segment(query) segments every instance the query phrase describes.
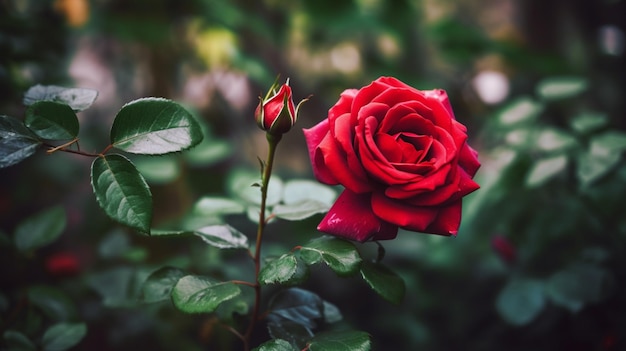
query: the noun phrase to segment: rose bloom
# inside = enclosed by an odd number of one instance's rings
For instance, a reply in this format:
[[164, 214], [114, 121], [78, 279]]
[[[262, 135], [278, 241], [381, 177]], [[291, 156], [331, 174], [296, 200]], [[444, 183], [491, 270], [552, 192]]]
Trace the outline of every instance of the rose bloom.
[[399, 228], [419, 232], [444, 235], [456, 235], [461, 221], [462, 197], [479, 188], [478, 184], [472, 180], [480, 165], [476, 152], [467, 143], [466, 127], [456, 121], [446, 92], [442, 90], [420, 91], [394, 78], [382, 77], [363, 88], [345, 90], [336, 104], [329, 110], [328, 118], [304, 132], [315, 177], [321, 182], [330, 185], [342, 184], [345, 188], [318, 227], [320, 231], [337, 236], [359, 241], [392, 239], [396, 237]]

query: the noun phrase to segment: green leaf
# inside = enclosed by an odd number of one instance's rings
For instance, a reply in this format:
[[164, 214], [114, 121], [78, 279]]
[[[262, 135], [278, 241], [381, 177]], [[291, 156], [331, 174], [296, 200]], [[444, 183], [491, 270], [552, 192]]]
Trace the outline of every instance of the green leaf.
[[237, 214], [245, 212], [245, 206], [239, 202], [232, 200], [228, 198], [220, 197], [214, 197], [206, 196], [201, 198], [194, 204], [193, 209], [194, 214], [201, 215], [209, 216], [213, 216], [231, 214]]
[[18, 249], [23, 252], [33, 250], [47, 245], [55, 241], [62, 233], [66, 225], [66, 218], [65, 211], [61, 206], [57, 206], [42, 211], [26, 219], [18, 225], [15, 231], [15, 244]]
[[337, 193], [330, 187], [315, 181], [307, 180], [290, 180], [284, 184], [283, 194], [283, 202], [287, 205], [295, 205], [312, 200], [330, 206], [334, 203], [337, 197]]
[[544, 105], [528, 97], [521, 97], [507, 104], [498, 114], [498, 120], [501, 125], [508, 127], [521, 123], [534, 121], [539, 114], [543, 111]]
[[142, 284], [147, 278], [150, 272], [145, 269], [141, 270], [123, 266], [117, 267], [90, 274], [87, 280], [88, 285], [98, 293], [102, 298], [104, 306], [111, 307], [135, 307], [140, 297]]
[[92, 105], [98, 95], [98, 91], [92, 89], [78, 88], [68, 88], [50, 85], [50, 86], [37, 85], [30, 88], [25, 94], [23, 101], [24, 104], [28, 106], [40, 101], [54, 101], [68, 105], [75, 111], [81, 111], [86, 109]]
[[621, 154], [626, 148], [626, 134], [615, 131], [611, 131], [600, 134], [593, 137], [590, 142], [589, 148], [586, 152], [579, 154], [577, 173], [579, 179], [584, 186], [588, 185], [607, 174], [617, 166], [621, 159]]
[[[261, 191], [259, 185], [261, 181], [258, 174], [249, 172], [244, 170], [236, 170], [229, 174], [228, 179], [229, 179], [228, 188], [234, 195], [250, 204], [260, 205], [261, 201]], [[283, 192], [283, 182], [278, 176], [272, 176], [269, 182], [266, 203], [267, 206], [272, 206], [278, 204], [282, 198]]]
[[70, 106], [65, 104], [51, 101], [39, 101], [27, 107], [25, 121], [25, 125], [37, 135], [41, 138], [52, 140], [69, 140], [77, 137], [79, 130], [79, 122], [77, 116]]
[[545, 303], [544, 284], [540, 281], [531, 279], [519, 278], [510, 281], [499, 294], [496, 301], [496, 307], [501, 317], [512, 325], [521, 326], [528, 324], [543, 310]]
[[96, 158], [93, 162], [91, 172], [91, 180], [93, 191], [100, 206], [112, 219], [144, 233], [149, 233], [152, 216], [152, 196], [149, 188], [145, 180], [130, 161], [123, 156], [114, 154]]
[[348, 241], [328, 236], [324, 236], [313, 240], [303, 246], [300, 251], [301, 257], [305, 263], [311, 265], [322, 261], [326, 264], [336, 273], [343, 276], [350, 275], [356, 273], [359, 269], [362, 261], [356, 247]]
[[58, 323], [47, 329], [43, 336], [42, 342], [44, 351], [63, 351], [69, 349], [79, 343], [83, 339], [88, 329], [84, 323]]
[[7, 347], [6, 351], [36, 351], [37, 349], [36, 345], [29, 339], [23, 334], [17, 331], [13, 330], [6, 330], [3, 335], [4, 343]]
[[177, 283], [185, 274], [181, 269], [170, 267], [163, 267], [149, 275], [149, 276], [142, 286], [142, 292], [141, 301], [147, 303], [151, 303], [165, 301], [171, 299], [171, 293], [174, 287]]
[[138, 170], [144, 177], [148, 183], [161, 185], [173, 182], [181, 175], [181, 168], [178, 159], [175, 157], [169, 157], [167, 156], [157, 157], [144, 156], [133, 158], [133, 162]]
[[36, 135], [25, 126], [22, 121], [8, 116], [0, 115], [0, 168], [5, 168], [20, 162], [34, 154], [41, 145], [41, 142]]
[[305, 281], [308, 276], [309, 271], [307, 266], [297, 259], [293, 254], [289, 253], [290, 254], [285, 254], [280, 257], [269, 262], [260, 270], [258, 282], [264, 285], [275, 284], [297, 285]]
[[580, 77], [553, 77], [542, 80], [536, 87], [537, 93], [542, 99], [550, 101], [570, 98], [580, 94], [587, 89], [587, 80]]
[[6, 330], [3, 335], [4, 343], [3, 343], [6, 347], [5, 351], [36, 351], [37, 349], [36, 345], [29, 339], [23, 334], [17, 331], [13, 330]]
[[281, 339], [273, 339], [269, 341], [262, 344], [258, 347], [253, 349], [253, 351], [299, 351], [299, 349], [294, 348], [288, 341]]
[[29, 287], [27, 294], [29, 302], [41, 310], [45, 316], [52, 320], [65, 322], [76, 318], [78, 314], [75, 304], [64, 292], [58, 289], [48, 286], [39, 285]]
[[363, 278], [370, 287], [377, 293], [385, 299], [395, 304], [399, 304], [404, 297], [406, 288], [403, 279], [386, 267], [380, 263], [372, 263], [374, 262], [363, 261], [360, 271]]
[[222, 161], [232, 155], [234, 149], [228, 141], [223, 140], [209, 139], [205, 137], [203, 141], [184, 155], [185, 158], [188, 163], [194, 166], [209, 166]]
[[535, 141], [535, 145], [539, 150], [547, 152], [552, 152], [567, 149], [572, 147], [576, 145], [576, 139], [570, 134], [555, 128], [542, 128], [538, 134]]
[[538, 187], [565, 170], [567, 165], [567, 159], [566, 154], [554, 157], [540, 160], [534, 163], [529, 172], [526, 178], [526, 187]]
[[609, 121], [608, 117], [605, 113], [589, 112], [583, 112], [573, 118], [570, 122], [572, 129], [579, 133], [589, 133], [594, 131], [607, 125]]
[[272, 212], [276, 217], [287, 220], [294, 221], [302, 220], [317, 214], [327, 212], [330, 208], [332, 206], [315, 200], [305, 200], [294, 204], [276, 205], [272, 210]]
[[158, 98], [143, 98], [124, 105], [115, 118], [111, 130], [111, 145], [130, 153], [154, 155], [176, 152], [188, 149], [200, 143], [203, 137], [200, 127], [191, 114], [178, 104], [169, 100]]
[[613, 284], [613, 280], [608, 271], [596, 265], [578, 263], [570, 266], [565, 269], [555, 273], [548, 280], [546, 286], [546, 294], [555, 304], [568, 309], [573, 312], [578, 312], [587, 304], [601, 301], [604, 297], [608, 296], [611, 291]]
[[371, 343], [369, 334], [361, 331], [341, 331], [339, 332], [326, 332], [316, 335], [309, 344], [308, 350], [313, 351], [366, 351], [371, 350]]
[[231, 299], [237, 296], [241, 293], [239, 286], [231, 282], [218, 282], [207, 277], [188, 275], [178, 280], [172, 292], [172, 299], [176, 307], [180, 310], [187, 313], [211, 313], [223, 302]]
[[313, 329], [317, 327], [318, 323], [324, 320], [325, 305], [323, 300], [315, 293], [305, 290], [297, 288], [291, 288], [286, 290], [281, 291], [272, 298], [269, 308], [270, 312], [267, 317], [267, 322], [268, 330], [271, 336], [276, 339], [284, 339], [294, 346], [302, 349], [313, 333]]
[[248, 249], [248, 238], [241, 232], [231, 226], [226, 224], [227, 225], [214, 225], [203, 227], [194, 231], [194, 234], [200, 237], [208, 244], [221, 249], [236, 249], [240, 248], [244, 249]]

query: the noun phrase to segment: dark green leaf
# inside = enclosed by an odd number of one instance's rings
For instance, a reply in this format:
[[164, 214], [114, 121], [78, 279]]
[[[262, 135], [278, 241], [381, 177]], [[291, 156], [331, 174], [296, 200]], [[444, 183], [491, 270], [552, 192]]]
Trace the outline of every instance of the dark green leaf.
[[236, 229], [229, 225], [211, 225], [195, 230], [194, 233], [201, 238], [208, 244], [221, 249], [235, 249], [239, 248], [246, 249], [248, 248], [248, 241], [247, 237]]
[[313, 351], [366, 351], [371, 350], [370, 334], [359, 331], [342, 331], [340, 332], [327, 332], [316, 335], [309, 344], [308, 350]]
[[583, 308], [586, 304], [600, 301], [610, 293], [614, 281], [607, 271], [593, 264], [582, 264], [578, 263], [554, 274], [548, 279], [546, 287], [546, 293], [555, 304], [566, 308], [573, 312], [577, 312]]
[[131, 162], [123, 156], [114, 154], [96, 158], [92, 164], [91, 179], [93, 189], [99, 204], [110, 217], [119, 222], [145, 233], [149, 233], [152, 216], [152, 196], [147, 183]]
[[299, 351], [299, 349], [294, 348], [288, 341], [280, 339], [273, 339], [269, 341], [262, 344], [258, 347], [253, 349], [253, 351]]
[[267, 317], [269, 334], [274, 338], [286, 340], [296, 347], [302, 348], [313, 334], [313, 330], [318, 324], [324, 320], [324, 314], [325, 308], [323, 300], [317, 295], [309, 291], [297, 288], [292, 288], [282, 291], [273, 297], [270, 303], [270, 312]]
[[141, 300], [146, 303], [150, 303], [163, 301], [171, 299], [171, 292], [178, 281], [181, 278], [186, 274], [183, 271], [177, 268], [169, 267], [163, 267], [152, 273], [142, 285], [142, 295]]
[[343, 276], [356, 273], [359, 269], [362, 260], [355, 246], [351, 242], [329, 236], [325, 236], [320, 238], [312, 240], [301, 248], [301, 257], [305, 263], [310, 265], [322, 261], [326, 264], [336, 273]]
[[102, 258], [107, 259], [117, 258], [122, 257], [128, 252], [132, 249], [132, 247], [130, 239], [126, 233], [120, 229], [116, 229], [104, 237], [98, 246], [98, 253]]
[[196, 166], [209, 166], [224, 160], [232, 154], [234, 149], [228, 141], [212, 139], [205, 138], [202, 142], [184, 155], [186, 161], [190, 164]]
[[74, 302], [61, 290], [48, 286], [33, 286], [29, 288], [27, 293], [30, 303], [37, 307], [43, 312], [45, 316], [52, 320], [64, 322], [69, 321], [76, 318], [78, 314]]
[[301, 202], [293, 204], [277, 205], [272, 209], [272, 213], [277, 217], [285, 220], [296, 221], [308, 218], [316, 214], [327, 212], [331, 206], [327, 204], [314, 200], [305, 200]]
[[587, 81], [580, 77], [555, 77], [542, 80], [537, 86], [537, 94], [545, 100], [556, 100], [570, 98], [580, 94], [587, 89]]
[[200, 127], [191, 114], [178, 104], [169, 100], [158, 98], [144, 98], [127, 103], [118, 113], [111, 128], [111, 145], [130, 153], [154, 155], [180, 151], [191, 148], [199, 143], [203, 137]]
[[25, 125], [37, 135], [41, 138], [52, 140], [69, 140], [77, 137], [79, 130], [79, 124], [77, 116], [70, 106], [64, 104], [51, 101], [39, 101], [29, 106], [26, 111]]
[[65, 211], [62, 207], [58, 206], [42, 211], [26, 219], [17, 226], [15, 233], [15, 246], [21, 251], [27, 251], [39, 248], [48, 245], [57, 239], [62, 233], [66, 225], [66, 218]]
[[36, 345], [23, 334], [17, 331], [13, 330], [6, 330], [3, 335], [4, 343], [7, 347], [7, 351], [36, 351], [37, 349]]
[[529, 279], [521, 279], [511, 280], [502, 290], [496, 300], [496, 307], [498, 312], [505, 320], [511, 324], [519, 326], [525, 325], [529, 323], [543, 310], [545, 303], [544, 285], [541, 281]]
[[37, 136], [24, 125], [22, 121], [8, 116], [0, 115], [0, 168], [5, 168], [20, 162], [35, 153], [41, 143]]
[[172, 292], [172, 299], [176, 307], [180, 310], [187, 313], [211, 313], [223, 302], [231, 299], [237, 296], [241, 293], [239, 286], [231, 282], [219, 282], [207, 277], [189, 275], [179, 279]]
[[380, 263], [376, 263], [364, 261], [361, 266], [360, 272], [363, 278], [373, 290], [385, 299], [398, 305], [404, 297], [406, 288], [403, 279], [386, 267]]
[[25, 94], [23, 101], [24, 104], [28, 106], [40, 101], [54, 101], [68, 105], [75, 111], [81, 111], [86, 109], [92, 105], [98, 95], [97, 91], [92, 89], [76, 88], [68, 88], [57, 86], [49, 86], [37, 85], [30, 88]]
[[42, 342], [44, 351], [64, 351], [74, 346], [80, 342], [86, 334], [87, 330], [87, 326], [83, 323], [58, 323], [47, 329], [43, 336]]
[[300, 261], [292, 254], [285, 254], [280, 257], [269, 262], [262, 268], [259, 274], [258, 282], [265, 285], [272, 284], [280, 284], [295, 285], [304, 282], [308, 276], [309, 271], [307, 266]]

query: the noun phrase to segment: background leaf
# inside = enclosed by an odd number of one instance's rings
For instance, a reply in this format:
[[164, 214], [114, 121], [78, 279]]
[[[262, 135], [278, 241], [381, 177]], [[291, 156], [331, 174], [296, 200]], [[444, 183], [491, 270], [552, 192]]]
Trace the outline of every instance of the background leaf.
[[171, 299], [171, 292], [179, 279], [183, 277], [186, 274], [180, 269], [172, 267], [164, 267], [157, 270], [150, 275], [142, 285], [142, 293], [141, 298], [142, 302], [149, 303], [159, 302], [169, 300]]
[[327, 212], [331, 206], [322, 202], [314, 200], [304, 200], [301, 202], [293, 204], [277, 205], [272, 209], [272, 213], [277, 217], [283, 219], [293, 221], [297, 221], [305, 219], [317, 214]]
[[369, 334], [359, 331], [342, 331], [340, 332], [326, 332], [316, 335], [309, 344], [309, 351], [366, 351], [371, 350], [371, 343]]
[[5, 168], [20, 162], [34, 154], [41, 144], [41, 142], [34, 133], [27, 128], [20, 120], [11, 117], [0, 115], [0, 168]]
[[303, 246], [300, 251], [302, 260], [310, 265], [322, 261], [330, 267], [333, 271], [339, 275], [350, 275], [356, 273], [359, 269], [362, 260], [355, 246], [350, 242], [340, 239], [328, 236], [324, 236], [313, 240]]
[[553, 77], [551, 78], [547, 78], [541, 81], [536, 87], [537, 93], [543, 100], [556, 100], [570, 98], [580, 94], [587, 89], [587, 82], [584, 78], [578, 77]]
[[15, 245], [22, 252], [36, 249], [47, 245], [55, 241], [62, 233], [66, 225], [66, 215], [63, 207], [57, 206], [42, 211], [26, 219], [18, 225], [15, 231]]
[[194, 234], [198, 236], [208, 244], [221, 249], [235, 249], [239, 248], [248, 249], [248, 238], [241, 232], [229, 225], [211, 225], [195, 230]]
[[212, 312], [223, 302], [232, 299], [241, 293], [239, 286], [230, 282], [218, 282], [212, 279], [206, 277], [191, 275], [187, 275], [178, 280], [172, 292], [172, 299], [176, 307], [180, 310], [187, 313], [208, 313]]
[[558, 156], [539, 160], [533, 164], [526, 178], [526, 185], [529, 187], [538, 187], [565, 170], [567, 165], [567, 157], [563, 154]]
[[152, 196], [147, 183], [131, 162], [123, 156], [114, 154], [96, 158], [92, 163], [91, 178], [93, 191], [100, 206], [112, 219], [145, 233], [149, 233], [152, 216]]
[[246, 207], [239, 202], [228, 198], [222, 197], [204, 196], [195, 203], [193, 207], [193, 211], [195, 214], [209, 216], [244, 213]]
[[27, 294], [30, 303], [31, 303], [42, 311], [46, 317], [53, 321], [65, 322], [76, 319], [78, 312], [72, 299], [65, 293], [61, 290], [50, 286], [39, 285], [29, 287]]
[[606, 270], [595, 265], [584, 263], [578, 263], [570, 266], [563, 270], [557, 272], [550, 277], [546, 284], [546, 295], [556, 304], [566, 308], [573, 312], [579, 312], [587, 303], [597, 303], [610, 294], [613, 286], [613, 279]]
[[395, 304], [399, 304], [404, 297], [406, 288], [403, 279], [385, 266], [379, 263], [363, 261], [361, 265], [360, 271], [363, 278], [366, 282], [374, 291], [387, 300]]
[[6, 330], [3, 335], [4, 343], [7, 347], [7, 351], [36, 351], [37, 349], [36, 345], [29, 339], [25, 335], [18, 331], [12, 330]]
[[37, 135], [41, 138], [52, 140], [69, 140], [77, 137], [79, 130], [79, 122], [77, 116], [70, 106], [65, 104], [51, 101], [39, 101], [27, 107], [25, 121], [25, 125]]
[[62, 103], [70, 106], [75, 111], [81, 111], [86, 109], [92, 105], [98, 95], [98, 91], [92, 89], [78, 88], [68, 88], [51, 85], [47, 86], [41, 85], [35, 85], [26, 92], [23, 101], [23, 103], [28, 106], [40, 101], [53, 101]]
[[521, 326], [530, 323], [543, 309], [545, 305], [545, 301], [544, 286], [542, 282], [537, 280], [522, 278], [518, 278], [509, 282], [503, 289], [498, 296], [496, 302], [496, 308], [500, 315], [508, 322], [514, 325]]
[[69, 349], [79, 343], [83, 339], [87, 332], [87, 326], [83, 323], [60, 323], [52, 326], [44, 333], [42, 341], [44, 351], [63, 351]]
[[110, 139], [112, 145], [127, 152], [139, 154], [157, 155], [180, 151], [191, 148], [202, 141], [203, 135], [200, 127], [191, 114], [178, 104], [169, 100], [158, 98], [143, 98], [131, 102], [123, 106], [116, 116], [111, 129]]

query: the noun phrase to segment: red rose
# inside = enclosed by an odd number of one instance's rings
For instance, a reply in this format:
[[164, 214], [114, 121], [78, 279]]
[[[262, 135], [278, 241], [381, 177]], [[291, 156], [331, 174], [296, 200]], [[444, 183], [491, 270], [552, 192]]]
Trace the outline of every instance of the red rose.
[[304, 131], [315, 176], [321, 182], [332, 185], [341, 184], [345, 189], [319, 225], [317, 230], [357, 241], [394, 239], [399, 228], [414, 231], [445, 235], [456, 235], [461, 221], [461, 198], [480, 187], [472, 179], [480, 165], [476, 152], [466, 142], [466, 127], [455, 120], [446, 92], [442, 90], [420, 91], [390, 77], [382, 77], [359, 90], [353, 89], [345, 90], [338, 101], [329, 111], [327, 119]]

